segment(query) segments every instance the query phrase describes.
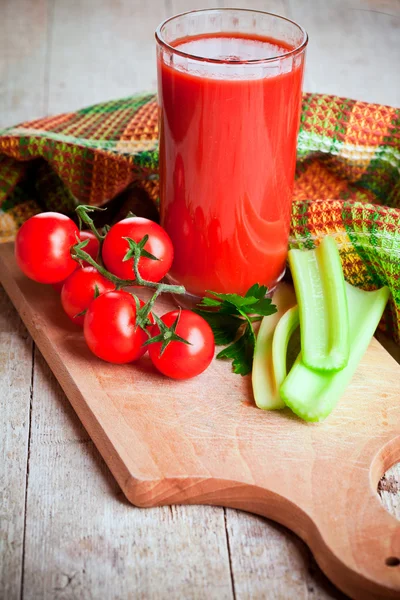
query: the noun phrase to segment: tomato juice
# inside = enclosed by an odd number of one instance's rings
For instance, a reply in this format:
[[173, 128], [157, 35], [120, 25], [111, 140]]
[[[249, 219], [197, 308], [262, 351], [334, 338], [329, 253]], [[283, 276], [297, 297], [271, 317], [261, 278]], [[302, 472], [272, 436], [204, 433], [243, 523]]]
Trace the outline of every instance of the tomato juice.
[[296, 54], [295, 45], [266, 36], [231, 31], [182, 37], [171, 43], [171, 52], [158, 52], [158, 72], [160, 115], [160, 181], [161, 223], [171, 237], [174, 248], [174, 261], [170, 274], [172, 280], [184, 285], [190, 294], [201, 296], [208, 290], [244, 294], [251, 285], [257, 282], [272, 288], [283, 274], [287, 253], [296, 153], [296, 145], [300, 114], [304, 53]]

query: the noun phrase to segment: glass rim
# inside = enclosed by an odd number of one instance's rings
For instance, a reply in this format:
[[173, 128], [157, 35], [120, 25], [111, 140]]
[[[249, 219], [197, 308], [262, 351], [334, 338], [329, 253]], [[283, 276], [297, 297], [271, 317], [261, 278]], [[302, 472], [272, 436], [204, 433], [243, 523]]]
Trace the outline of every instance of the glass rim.
[[[155, 31], [155, 37], [158, 44], [169, 51], [185, 58], [208, 63], [233, 65], [248, 64], [252, 65], [269, 63], [277, 60], [281, 60], [301, 53], [306, 47], [308, 43], [308, 35], [304, 28], [293, 20], [278, 14], [270, 12], [244, 8], [222, 7], [224, 8], [210, 8], [198, 9], [182, 12], [167, 18], [159, 24]], [[204, 13], [210, 13], [225, 12], [228, 11], [234, 11], [246, 13], [268, 15], [289, 22], [300, 30], [302, 34], [302, 41], [293, 49], [275, 56], [258, 59], [242, 60], [230, 60], [204, 57], [192, 54], [178, 49], [170, 44], [163, 38], [162, 31], [165, 25], [177, 18], [193, 14]]]

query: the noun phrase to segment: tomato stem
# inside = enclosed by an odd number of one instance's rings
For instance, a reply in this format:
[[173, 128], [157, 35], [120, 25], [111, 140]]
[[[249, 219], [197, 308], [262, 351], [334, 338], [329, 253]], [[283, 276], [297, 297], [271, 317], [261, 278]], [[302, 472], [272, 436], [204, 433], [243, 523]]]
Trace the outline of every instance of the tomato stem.
[[135, 277], [134, 279], [122, 279], [111, 273], [93, 259], [88, 253], [83, 250], [82, 245], [86, 242], [80, 242], [71, 247], [71, 254], [74, 259], [78, 261], [85, 261], [95, 268], [97, 271], [107, 279], [115, 284], [117, 288], [128, 286], [141, 286], [156, 289], [155, 299], [160, 293], [165, 292], [179, 294], [184, 294], [186, 291], [183, 286], [173, 285], [162, 283], [149, 281], [142, 278], [138, 270], [138, 264], [140, 257], [140, 252], [135, 253], [133, 266]]
[[84, 205], [80, 205], [74, 210], [77, 214], [79, 222], [80, 230], [83, 222], [84, 223], [89, 226], [91, 230], [96, 237], [100, 244], [101, 245], [106, 235], [101, 235], [95, 225], [93, 220], [88, 213], [96, 211], [96, 210], [100, 211], [107, 210], [104, 208]]

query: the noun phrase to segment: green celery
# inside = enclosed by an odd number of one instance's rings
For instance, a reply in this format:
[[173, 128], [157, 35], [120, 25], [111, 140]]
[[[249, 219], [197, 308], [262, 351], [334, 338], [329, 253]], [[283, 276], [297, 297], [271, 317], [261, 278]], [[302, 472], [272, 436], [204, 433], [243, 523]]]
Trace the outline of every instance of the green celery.
[[347, 365], [350, 348], [348, 311], [343, 272], [339, 253], [336, 242], [332, 237], [326, 236], [317, 248], [311, 251], [295, 250], [289, 250], [289, 262], [294, 283], [299, 309], [302, 355], [304, 364], [313, 369], [320, 371], [339, 371]]
[[284, 283], [280, 283], [273, 295], [272, 302], [277, 306], [277, 312], [263, 318], [257, 337], [254, 354], [252, 373], [252, 383], [255, 402], [258, 407], [265, 410], [270, 410], [283, 408], [284, 404], [279, 395], [279, 387], [276, 385], [273, 370], [272, 357], [272, 350], [273, 336], [276, 325], [287, 310], [296, 304], [296, 298], [292, 287]]
[[281, 318], [278, 323], [273, 334], [272, 351], [272, 356], [273, 370], [276, 387], [279, 390], [287, 375], [287, 368], [286, 368], [288, 344], [292, 335], [299, 325], [299, 310], [297, 305], [288, 310]]
[[307, 421], [320, 421], [326, 418], [334, 408], [351, 379], [362, 357], [366, 351], [384, 310], [389, 297], [389, 289], [384, 287], [376, 291], [369, 292], [358, 289], [347, 283], [345, 285], [349, 311], [351, 349], [348, 364], [342, 371], [331, 373], [316, 372], [305, 365], [300, 354], [280, 389], [280, 393], [286, 405], [290, 407], [295, 414]]

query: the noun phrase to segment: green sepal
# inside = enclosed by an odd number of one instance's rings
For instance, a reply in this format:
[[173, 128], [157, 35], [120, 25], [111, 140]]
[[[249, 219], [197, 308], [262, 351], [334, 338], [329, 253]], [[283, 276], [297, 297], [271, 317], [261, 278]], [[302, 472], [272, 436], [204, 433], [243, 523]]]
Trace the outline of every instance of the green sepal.
[[188, 345], [192, 345], [189, 341], [176, 334], [176, 328], [179, 321], [180, 315], [180, 310], [173, 324], [169, 327], [155, 314], [153, 315], [156, 322], [160, 330], [160, 334], [147, 340], [143, 344], [144, 347], [153, 343], [162, 343], [162, 344], [159, 356], [161, 357], [167, 347], [170, 343], [175, 341], [184, 343]]
[[128, 237], [123, 237], [128, 243], [129, 249], [122, 260], [124, 262], [132, 258], [135, 259], [136, 256], [148, 258], [154, 260], [159, 261], [160, 259], [156, 257], [143, 248], [150, 237], [146, 234], [139, 242], [135, 242], [134, 240]]

